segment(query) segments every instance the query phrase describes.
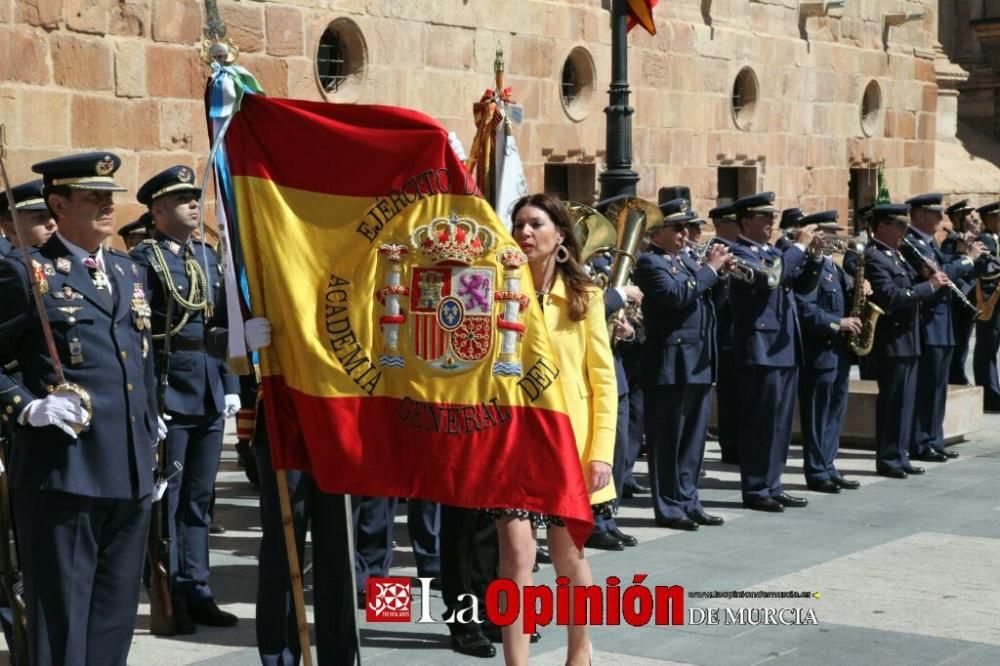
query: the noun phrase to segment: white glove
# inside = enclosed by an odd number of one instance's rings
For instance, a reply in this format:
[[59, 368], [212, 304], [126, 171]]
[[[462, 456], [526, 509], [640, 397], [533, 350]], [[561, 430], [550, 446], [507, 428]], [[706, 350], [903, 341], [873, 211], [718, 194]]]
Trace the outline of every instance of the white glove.
[[244, 324], [244, 328], [246, 344], [250, 351], [256, 351], [271, 344], [271, 328], [269, 320], [263, 317], [258, 317], [247, 320]]
[[31, 401], [19, 416], [19, 423], [37, 427], [56, 426], [75, 440], [77, 434], [72, 425], [82, 426], [88, 418], [88, 413], [83, 407], [79, 396], [75, 393], [68, 391], [58, 391], [44, 398]]
[[236, 394], [228, 394], [224, 396], [224, 405], [223, 416], [225, 420], [232, 417], [241, 409], [241, 403], [240, 396]]
[[[165, 439], [168, 433], [168, 428], [164, 417], [157, 415], [157, 441]], [[169, 416], [166, 418], [169, 419]]]

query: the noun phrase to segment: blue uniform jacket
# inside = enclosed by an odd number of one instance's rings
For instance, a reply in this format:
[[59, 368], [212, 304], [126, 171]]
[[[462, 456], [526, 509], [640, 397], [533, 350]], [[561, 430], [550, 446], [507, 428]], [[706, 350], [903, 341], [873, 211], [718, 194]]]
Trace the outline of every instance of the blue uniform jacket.
[[714, 379], [717, 354], [715, 338], [715, 313], [710, 290], [720, 279], [710, 266], [698, 266], [695, 260], [683, 253], [672, 255], [652, 244], [648, 251], [640, 256], [636, 266], [635, 281], [644, 294], [642, 305], [646, 339], [641, 352], [641, 380], [647, 386], [690, 384], [710, 384]]
[[865, 252], [865, 276], [874, 291], [869, 298], [886, 312], [880, 319], [875, 330], [874, 350], [877, 356], [904, 358], [920, 356], [921, 335], [919, 316], [919, 305], [922, 300], [929, 300], [935, 295], [930, 283], [925, 281], [914, 285], [915, 274], [913, 268], [907, 264], [899, 253], [878, 240], [872, 240]]
[[[948, 288], [943, 288], [936, 291], [932, 297], [920, 303], [921, 338], [925, 346], [955, 346], [955, 341], [952, 302], [952, 291]], [[952, 281], [958, 283], [973, 271], [974, 265], [971, 259], [962, 255], [954, 256], [947, 260], [932, 237], [922, 233], [911, 226], [906, 236], [920, 254], [933, 260]], [[903, 255], [913, 270], [918, 282], [924, 281], [922, 268], [924, 264], [915, 253], [905, 248], [901, 248]]]
[[[74, 440], [55, 427], [14, 426], [14, 444], [9, 463], [13, 487], [67, 492], [90, 497], [123, 499], [143, 497], [151, 492], [156, 438], [156, 388], [150, 334], [145, 322], [145, 271], [120, 252], [104, 251], [105, 267], [113, 288], [114, 310], [108, 311], [87, 270], [55, 235], [46, 244], [31, 251], [33, 270], [44, 279], [47, 292], [42, 296], [66, 379], [89, 392], [93, 405], [92, 424]], [[30, 401], [44, 396], [58, 383], [30, 291], [28, 273], [20, 259], [10, 257], [0, 262], [0, 355], [16, 359], [22, 380], [0, 373], [0, 410], [5, 420], [13, 424]]]
[[[172, 339], [166, 398], [166, 408], [169, 413], [190, 416], [218, 415], [224, 408], [224, 395], [239, 394], [238, 378], [230, 374], [225, 363], [207, 353], [204, 347], [205, 311], [193, 311], [184, 326]], [[168, 266], [174, 284], [181, 295], [187, 299], [191, 283], [185, 269], [185, 262], [193, 250], [195, 260], [204, 269], [202, 252], [204, 247], [208, 261], [207, 281], [212, 293], [212, 303], [218, 303], [220, 277], [218, 257], [211, 248], [195, 241], [191, 249], [157, 232], [153, 238]], [[131, 256], [140, 265], [148, 268], [145, 288], [152, 308], [153, 333], [162, 334], [166, 326], [166, 293], [151, 242], [146, 241], [133, 248]], [[175, 301], [173, 319], [175, 328], [180, 322], [185, 309]], [[160, 376], [162, 340], [154, 342], [156, 350], [156, 373]]]
[[[977, 262], [977, 274], [979, 278], [978, 283], [982, 290], [984, 299], [989, 299], [1000, 285], [1000, 272], [997, 265], [1000, 260], [1000, 237], [994, 233], [983, 232], [976, 239], [987, 247], [987, 252], [983, 254]], [[1000, 311], [1000, 307], [995, 307], [991, 320], [995, 321]]]
[[830, 257], [824, 257], [820, 273], [820, 278], [816, 289], [808, 294], [796, 294], [797, 303], [803, 335], [803, 366], [818, 370], [828, 370], [837, 368], [842, 355], [847, 353], [846, 339], [840, 328], [840, 320], [845, 317], [852, 301], [853, 281]]
[[802, 357], [801, 336], [793, 290], [806, 293], [815, 289], [820, 270], [820, 262], [808, 260], [806, 253], [793, 244], [782, 253], [770, 245], [762, 245], [743, 238], [730, 249], [733, 254], [752, 261], [772, 265], [781, 261], [780, 282], [774, 289], [770, 288], [764, 275], [758, 274], [755, 282], [751, 284], [731, 279], [730, 295], [733, 317], [734, 352], [738, 364], [787, 368], [797, 366]]

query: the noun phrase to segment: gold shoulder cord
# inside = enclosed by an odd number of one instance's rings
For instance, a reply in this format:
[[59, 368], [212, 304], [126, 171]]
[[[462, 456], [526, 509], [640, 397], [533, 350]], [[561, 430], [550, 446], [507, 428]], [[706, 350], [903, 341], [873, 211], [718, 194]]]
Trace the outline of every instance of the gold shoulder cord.
[[[173, 281], [172, 276], [161, 249], [156, 241], [151, 240], [146, 242], [150, 243], [165, 289], [169, 291], [176, 303], [184, 308], [184, 313], [178, 325], [170, 330], [169, 334], [172, 338], [181, 331], [187, 323], [192, 313], [208, 309], [207, 295], [207, 277], [197, 261], [190, 257], [185, 258], [185, 270], [190, 283], [189, 293], [186, 298], [182, 297]], [[161, 333], [152, 335], [154, 340], [163, 340], [167, 334]]]

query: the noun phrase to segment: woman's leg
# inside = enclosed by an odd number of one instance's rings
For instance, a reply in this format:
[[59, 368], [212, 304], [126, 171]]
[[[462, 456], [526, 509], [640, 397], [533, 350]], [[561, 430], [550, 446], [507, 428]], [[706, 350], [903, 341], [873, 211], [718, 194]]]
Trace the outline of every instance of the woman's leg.
[[[535, 561], [536, 547], [529, 519], [503, 518], [497, 521], [497, 531], [499, 540], [500, 562], [499, 577], [513, 580], [517, 585], [519, 591], [532, 584], [532, 568]], [[514, 623], [502, 628], [503, 644], [505, 663], [511, 666], [525, 666], [528, 662], [530, 636], [523, 631], [523, 611]]]
[[[593, 584], [593, 580], [591, 570], [582, 550], [578, 549], [572, 540], [567, 529], [563, 527], [549, 526], [547, 533], [550, 553], [557, 575], [569, 578], [570, 586], [588, 586]], [[572, 625], [568, 627], [567, 665], [585, 665], [590, 663], [590, 654], [589, 633], [587, 625]]]

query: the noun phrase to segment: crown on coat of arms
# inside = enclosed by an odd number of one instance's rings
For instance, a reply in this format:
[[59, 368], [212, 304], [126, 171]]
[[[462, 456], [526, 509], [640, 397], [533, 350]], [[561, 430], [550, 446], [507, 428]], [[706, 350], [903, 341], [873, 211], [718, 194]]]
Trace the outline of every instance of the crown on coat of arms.
[[481, 226], [470, 218], [461, 218], [453, 211], [449, 218], [436, 218], [426, 225], [416, 228], [411, 236], [412, 244], [435, 263], [450, 261], [470, 264], [495, 245], [495, 235], [487, 228]]

